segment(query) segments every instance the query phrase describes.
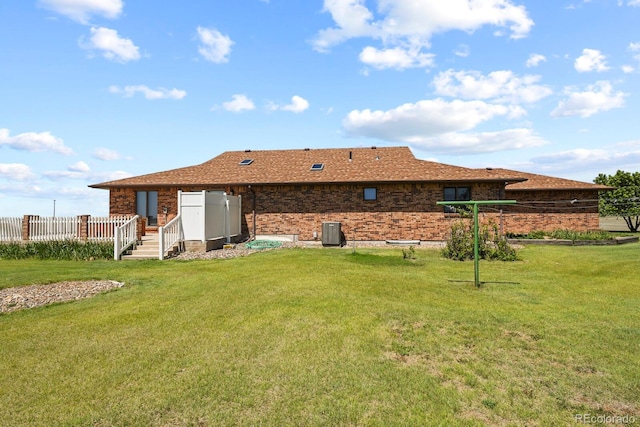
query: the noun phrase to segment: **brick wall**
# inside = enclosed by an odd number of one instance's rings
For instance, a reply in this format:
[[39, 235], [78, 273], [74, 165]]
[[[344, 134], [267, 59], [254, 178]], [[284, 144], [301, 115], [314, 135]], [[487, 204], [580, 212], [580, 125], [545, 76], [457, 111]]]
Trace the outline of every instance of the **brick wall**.
[[[296, 234], [300, 240], [312, 240], [314, 231], [321, 240], [322, 222], [341, 222], [343, 231], [347, 240], [384, 240], [390, 239], [411, 240], [442, 240], [446, 238], [451, 220], [457, 219], [458, 215], [444, 214], [442, 207], [435, 204], [443, 199], [443, 184], [413, 184], [397, 183], [399, 184], [369, 185], [336, 184], [319, 186], [302, 185], [298, 186], [263, 186], [254, 188], [256, 200], [256, 234]], [[500, 195], [502, 188], [499, 184], [480, 184], [472, 186], [472, 197], [479, 199], [494, 199]], [[243, 212], [248, 230], [253, 226], [252, 201], [253, 194], [245, 188], [237, 188], [243, 198]], [[377, 201], [365, 201], [363, 195], [365, 187], [375, 187], [377, 191]]]
[[[444, 214], [442, 206], [437, 206], [435, 202], [443, 200], [444, 184], [408, 183], [379, 185], [331, 184], [315, 186], [310, 185], [254, 186], [252, 190], [245, 186], [205, 188], [201, 187], [180, 187], [182, 191], [222, 190], [242, 196], [243, 230], [244, 235], [253, 234], [253, 212], [255, 191], [256, 234], [263, 235], [277, 234], [298, 235], [299, 240], [312, 240], [314, 231], [321, 240], [322, 222], [341, 222], [347, 240], [385, 240], [389, 239], [412, 240], [441, 240], [446, 239], [452, 221], [460, 217], [456, 214]], [[504, 191], [501, 184], [486, 183], [471, 186], [471, 195], [474, 200], [516, 199], [519, 205], [504, 205], [501, 220], [498, 207], [481, 207], [485, 217], [493, 216], [497, 222], [502, 221], [504, 232], [525, 233], [534, 230], [550, 230], [561, 228], [580, 230], [598, 229], [597, 202], [589, 201], [597, 198], [597, 193], [564, 191], [524, 192]], [[110, 196], [110, 215], [130, 215], [136, 212], [136, 189], [111, 189]], [[162, 210], [165, 205], [168, 209], [167, 222], [177, 214], [177, 188], [149, 188], [144, 191], [158, 191], [158, 226], [165, 225], [165, 217]], [[363, 195], [365, 187], [375, 187], [377, 191], [377, 201], [365, 201]], [[570, 203], [575, 198], [578, 202]], [[453, 183], [446, 186], [457, 186]]]

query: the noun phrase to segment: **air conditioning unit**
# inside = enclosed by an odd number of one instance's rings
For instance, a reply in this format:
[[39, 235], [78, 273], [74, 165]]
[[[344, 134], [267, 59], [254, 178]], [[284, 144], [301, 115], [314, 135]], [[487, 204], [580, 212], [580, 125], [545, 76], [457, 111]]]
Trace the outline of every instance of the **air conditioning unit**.
[[322, 222], [322, 246], [340, 246], [342, 242], [341, 235], [342, 237], [341, 228], [341, 222]]

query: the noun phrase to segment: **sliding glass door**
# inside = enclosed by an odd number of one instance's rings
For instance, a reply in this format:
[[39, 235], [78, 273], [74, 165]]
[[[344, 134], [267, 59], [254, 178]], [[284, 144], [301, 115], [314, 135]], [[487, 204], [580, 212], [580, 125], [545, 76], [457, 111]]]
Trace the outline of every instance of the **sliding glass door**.
[[136, 200], [136, 214], [141, 216], [147, 218], [147, 225], [152, 226], [157, 226], [158, 204], [158, 191], [137, 191]]

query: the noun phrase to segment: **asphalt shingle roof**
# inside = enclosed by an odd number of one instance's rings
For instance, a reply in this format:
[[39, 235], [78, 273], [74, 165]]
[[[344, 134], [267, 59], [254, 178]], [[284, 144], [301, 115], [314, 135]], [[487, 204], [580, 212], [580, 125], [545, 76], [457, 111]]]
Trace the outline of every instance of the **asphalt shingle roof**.
[[[417, 159], [408, 147], [369, 147], [363, 148], [277, 150], [243, 151], [228, 151], [202, 164], [91, 185], [90, 187], [97, 188], [160, 186], [200, 186], [294, 184], [401, 182], [437, 182], [504, 181], [517, 182], [525, 179], [522, 174], [506, 171], [504, 176], [496, 170], [472, 169]], [[324, 164], [322, 170], [312, 171], [311, 166], [316, 163]], [[253, 160], [249, 165], [239, 165], [245, 159]]]
[[525, 191], [546, 190], [550, 189], [557, 190], [608, 190], [612, 188], [607, 186], [591, 183], [548, 176], [499, 168], [491, 170], [500, 176], [509, 176], [526, 178], [526, 181], [512, 183], [506, 186], [506, 191], [513, 190]]

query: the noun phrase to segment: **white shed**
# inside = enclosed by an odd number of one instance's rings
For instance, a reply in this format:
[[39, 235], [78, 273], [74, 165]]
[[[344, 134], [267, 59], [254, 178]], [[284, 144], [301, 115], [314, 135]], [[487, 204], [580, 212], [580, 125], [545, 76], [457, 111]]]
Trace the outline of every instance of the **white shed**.
[[228, 244], [232, 238], [241, 235], [241, 196], [229, 195], [222, 191], [182, 192], [178, 191], [179, 213], [182, 219], [182, 224], [185, 241], [198, 241], [205, 242], [213, 240], [225, 239]]

